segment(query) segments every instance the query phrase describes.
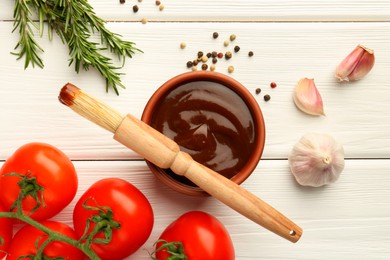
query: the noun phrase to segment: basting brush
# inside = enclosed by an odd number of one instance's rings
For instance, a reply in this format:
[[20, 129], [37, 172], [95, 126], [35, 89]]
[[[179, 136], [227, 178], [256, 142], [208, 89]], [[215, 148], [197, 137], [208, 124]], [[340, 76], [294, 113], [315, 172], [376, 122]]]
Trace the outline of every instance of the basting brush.
[[191, 156], [186, 153], [181, 151], [177, 143], [162, 134], [148, 125], [130, 114], [123, 116], [116, 110], [90, 96], [77, 87], [68, 82], [61, 90], [59, 97], [60, 102], [69, 107], [80, 115], [114, 134], [114, 139], [141, 155], [144, 158], [161, 168], [169, 168], [175, 173], [186, 177], [206, 192], [212, 196], [244, 216], [267, 229], [284, 238], [294, 243], [298, 241], [302, 234], [302, 229], [281, 213], [265, 202], [240, 186], [225, 177], [193, 160]]

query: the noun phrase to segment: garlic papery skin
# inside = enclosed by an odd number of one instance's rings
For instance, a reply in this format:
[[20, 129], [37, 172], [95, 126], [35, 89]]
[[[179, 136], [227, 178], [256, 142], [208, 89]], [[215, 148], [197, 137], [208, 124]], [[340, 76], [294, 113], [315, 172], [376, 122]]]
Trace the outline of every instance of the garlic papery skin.
[[341, 81], [349, 81], [358, 80], [364, 77], [370, 72], [373, 67], [375, 62], [375, 58], [374, 51], [362, 45], [358, 45], [337, 67], [335, 76]]
[[296, 180], [301, 185], [306, 186], [319, 187], [337, 181], [344, 168], [345, 163], [344, 160], [344, 150], [342, 145], [337, 142], [333, 137], [327, 134], [317, 133], [307, 133], [294, 146], [288, 157], [290, 169]]
[[314, 79], [302, 78], [298, 83], [295, 89], [293, 97], [295, 104], [299, 109], [305, 113], [316, 116], [324, 115], [323, 103], [322, 98], [314, 82]]

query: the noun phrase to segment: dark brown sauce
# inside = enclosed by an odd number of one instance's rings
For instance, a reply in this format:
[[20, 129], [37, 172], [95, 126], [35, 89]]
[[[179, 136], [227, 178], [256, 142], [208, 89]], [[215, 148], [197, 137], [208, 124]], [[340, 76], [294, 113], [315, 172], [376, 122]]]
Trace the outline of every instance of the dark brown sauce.
[[[188, 153], [198, 162], [229, 178], [231, 178], [241, 170], [246, 163], [254, 148], [255, 136], [253, 119], [247, 106], [240, 96], [229, 88], [216, 82], [202, 81], [196, 81], [179, 86], [167, 94], [162, 102], [156, 107], [154, 115], [151, 121], [151, 126], [178, 143], [181, 150]], [[184, 177], [175, 174], [169, 170], [165, 170], [171, 177], [191, 186], [196, 186]]]

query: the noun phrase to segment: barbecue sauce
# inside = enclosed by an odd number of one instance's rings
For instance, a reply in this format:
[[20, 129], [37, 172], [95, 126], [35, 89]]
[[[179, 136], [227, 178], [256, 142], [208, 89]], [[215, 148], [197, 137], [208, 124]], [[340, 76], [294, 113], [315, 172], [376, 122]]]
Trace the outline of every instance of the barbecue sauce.
[[[221, 174], [228, 178], [232, 177], [240, 171], [246, 163], [254, 148], [255, 136], [254, 122], [248, 107], [238, 94], [229, 88], [217, 82], [203, 81], [196, 81], [181, 85], [168, 93], [163, 100], [156, 108], [150, 125], [179, 144], [181, 150], [191, 155], [193, 159]], [[176, 175], [170, 170], [164, 169], [171, 177], [191, 186], [197, 186], [184, 177]]]

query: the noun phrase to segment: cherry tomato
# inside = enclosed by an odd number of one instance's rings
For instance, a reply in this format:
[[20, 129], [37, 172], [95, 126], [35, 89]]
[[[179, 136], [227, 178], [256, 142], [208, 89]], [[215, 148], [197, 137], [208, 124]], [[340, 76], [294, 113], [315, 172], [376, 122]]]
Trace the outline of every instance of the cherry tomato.
[[[95, 182], [81, 197], [74, 208], [73, 217], [73, 222], [76, 233], [81, 237], [84, 233], [88, 219], [95, 215], [99, 215], [99, 210], [90, 209], [86, 209], [83, 205], [93, 208], [100, 207], [104, 209], [103, 211], [110, 217], [106, 207], [111, 208], [113, 221], [120, 224], [119, 228], [112, 228], [112, 236], [111, 241], [107, 244], [103, 244], [93, 243], [91, 247], [101, 259], [106, 259], [113, 260], [126, 258], [137, 250], [146, 242], [152, 231], [154, 219], [151, 205], [143, 193], [127, 181], [117, 178], [108, 178]], [[99, 232], [94, 238], [104, 238], [104, 232]], [[88, 233], [96, 226], [96, 222], [90, 222], [90, 227]]]
[[[37, 253], [38, 249], [47, 239], [48, 235], [42, 231], [39, 230], [34, 227], [29, 225], [25, 225], [17, 232], [12, 240], [6, 260], [17, 260], [19, 257], [29, 255], [34, 255]], [[57, 241], [53, 241], [46, 246], [43, 251], [44, 256], [51, 258], [62, 257], [62, 259], [73, 260], [81, 260], [85, 259], [85, 254], [78, 249], [66, 243]], [[53, 221], [42, 221], [40, 223], [49, 228], [73, 239], [77, 239], [76, 234], [72, 228], [65, 224], [59, 222]], [[28, 259], [23, 257], [20, 259]]]
[[[0, 218], [0, 259], [4, 259], [2, 258], [6, 255], [5, 253], [8, 249], [12, 238], [13, 228], [13, 223], [12, 219], [6, 218]], [[0, 212], [4, 212], [5, 208], [0, 204]]]
[[[71, 202], [76, 193], [78, 185], [77, 175], [74, 166], [70, 160], [62, 151], [51, 145], [43, 143], [29, 143], [22, 146], [10, 157], [6, 161], [3, 165], [0, 171], [0, 192], [1, 190], [0, 202], [9, 210], [13, 204], [17, 199], [21, 189], [17, 183], [23, 178], [19, 176], [9, 176], [10, 173], [17, 173], [24, 176], [28, 176], [29, 182], [36, 178], [36, 183], [45, 189], [37, 192], [37, 198], [39, 199], [43, 196], [44, 203], [35, 211], [30, 216], [36, 220], [42, 220], [50, 218], [58, 213]], [[31, 196], [27, 196], [22, 203], [22, 208], [26, 214], [30, 214], [32, 210], [37, 205], [37, 201]]]
[[[184, 253], [188, 258], [188, 260], [235, 260], [235, 254], [233, 244], [229, 234], [221, 222], [213, 216], [207, 213], [199, 211], [190, 211], [181, 216], [167, 227], [160, 236], [159, 240], [164, 240], [168, 242], [181, 242], [184, 249]], [[159, 250], [157, 249], [165, 243], [159, 242], [156, 245], [156, 258], [159, 260], [165, 260], [172, 255], [165, 249]]]

